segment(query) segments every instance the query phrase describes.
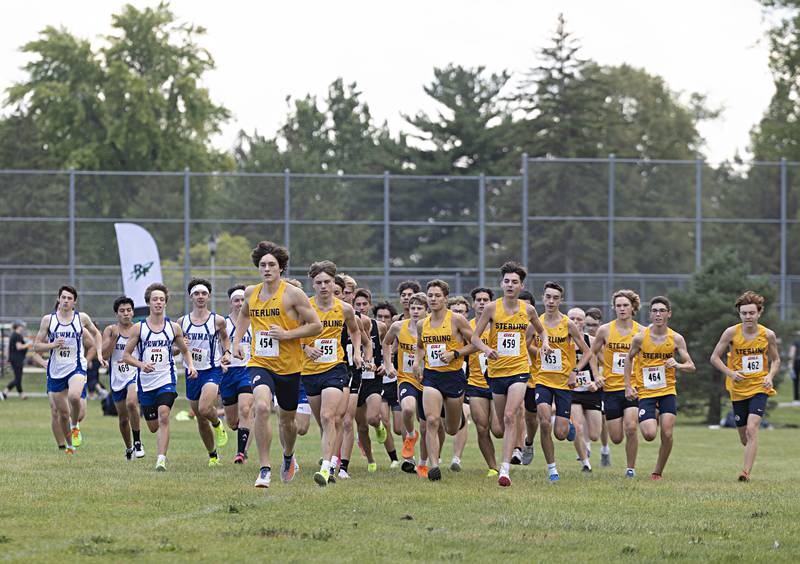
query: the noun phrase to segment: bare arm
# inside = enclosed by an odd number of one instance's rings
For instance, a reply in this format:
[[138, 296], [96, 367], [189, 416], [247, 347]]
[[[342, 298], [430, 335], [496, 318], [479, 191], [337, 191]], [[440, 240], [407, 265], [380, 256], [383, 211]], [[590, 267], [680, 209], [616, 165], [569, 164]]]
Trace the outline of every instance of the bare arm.
[[641, 350], [641, 345], [643, 341], [643, 333], [638, 333], [632, 340], [631, 346], [625, 361], [624, 372], [625, 394], [628, 399], [636, 398], [638, 394], [631, 382], [632, 370], [634, 360]]
[[109, 365], [102, 354], [103, 348], [103, 339], [101, 333], [92, 321], [89, 315], [83, 312], [80, 313], [81, 322], [86, 331], [94, 338], [94, 347], [98, 355], [98, 359], [102, 367], [106, 367]]
[[[607, 324], [603, 324], [598, 330], [592, 342], [591, 351], [593, 356], [596, 360], [599, 359], [606, 342], [609, 330]], [[600, 365], [596, 364], [598, 369], [595, 373], [595, 380], [598, 386], [598, 387], [603, 387], [605, 380], [600, 370]]]
[[342, 302], [344, 319], [353, 348], [353, 362], [356, 368], [362, 368], [364, 360], [361, 353], [362, 333], [362, 329], [359, 318], [357, 319], [354, 309], [349, 304]]
[[217, 314], [215, 323], [223, 348], [223, 352], [220, 361], [223, 366], [223, 370], [225, 370], [226, 365], [230, 364], [231, 355], [230, 340], [227, 331], [227, 324], [225, 318]]
[[676, 368], [682, 372], [692, 373], [696, 371], [696, 367], [689, 354], [687, 346], [684, 338], [681, 334], [674, 333], [675, 351], [683, 362], [679, 363], [674, 359], [669, 359], [667, 362], [667, 366]]
[[182, 329], [177, 323], [171, 321], [175, 336], [175, 345], [182, 355], [187, 366], [186, 371], [187, 377], [192, 378], [197, 378], [197, 372], [193, 365], [193, 361], [185, 341]]
[[107, 360], [109, 360], [112, 354], [117, 338], [116, 340], [117, 333], [114, 331], [115, 325], [109, 325], [104, 329], [103, 334], [103, 343], [102, 356]]
[[546, 354], [552, 351], [549, 344], [549, 338], [546, 329], [539, 318], [537, 311], [533, 305], [527, 305], [527, 310], [529, 322], [534, 328], [534, 329], [539, 336], [542, 351]]
[[487, 327], [492, 320], [496, 307], [494, 301], [486, 306], [481, 316], [476, 322], [476, 326], [471, 337], [471, 342], [477, 351], [482, 352], [487, 358], [496, 359], [498, 358], [498, 353], [482, 342], [480, 337], [485, 331]]
[[397, 371], [392, 358], [392, 348], [398, 334], [400, 326], [402, 322], [393, 322], [387, 331], [382, 340], [383, 362], [386, 373], [395, 378], [397, 377]]
[[[465, 345], [458, 350], [459, 356], [463, 357], [478, 350], [478, 347], [471, 343], [473, 334], [468, 321], [460, 314], [453, 313], [452, 318], [454, 337], [458, 337]], [[454, 360], [455, 356], [454, 351], [447, 351], [441, 355], [442, 361], [448, 364]]]
[[129, 338], [128, 338], [125, 349], [123, 353], [123, 362], [139, 369], [146, 373], [152, 372], [154, 368], [153, 364], [143, 360], [136, 359], [132, 354], [140, 340], [138, 330], [134, 330]]
[[322, 325], [317, 314], [311, 305], [309, 299], [303, 291], [291, 285], [287, 285], [286, 292], [290, 292], [289, 296], [291, 305], [290, 309], [294, 312], [300, 324], [297, 328], [288, 330], [275, 325], [270, 325], [270, 336], [280, 340], [288, 340], [312, 337], [319, 335], [322, 330]]
[[722, 359], [722, 355], [727, 352], [735, 332], [735, 326], [726, 329], [721, 336], [720, 339], [715, 347], [710, 359], [711, 364], [725, 376], [734, 380], [735, 381], [739, 381], [745, 377], [741, 373], [730, 370]]
[[372, 340], [370, 335], [371, 329], [371, 323], [370, 319], [360, 314], [357, 316], [361, 331], [361, 343], [364, 350], [363, 356], [363, 360], [367, 362], [372, 362], [374, 353], [372, 349]]
[[422, 374], [424, 363], [425, 348], [422, 339], [422, 329], [424, 321], [421, 320], [417, 322], [417, 344], [415, 352], [415, 358], [413, 368], [413, 372], [418, 381], [422, 382]]
[[768, 356], [770, 365], [768, 374], [764, 378], [764, 387], [768, 389], [773, 387], [773, 380], [780, 367], [780, 356], [778, 351], [777, 340], [775, 333], [768, 329], [766, 334], [768, 342]]
[[583, 335], [571, 320], [568, 324], [569, 335], [576, 344], [577, 348], [581, 350], [582, 356], [581, 361], [575, 366], [575, 371], [582, 371], [590, 361], [592, 357], [591, 350], [584, 340]]
[[236, 328], [233, 337], [232, 347], [233, 355], [238, 359], [243, 359], [244, 355], [241, 346], [241, 341], [250, 325], [249, 307], [248, 306], [250, 298], [255, 287], [253, 286], [248, 286], [245, 291], [245, 302], [242, 306], [237, 320], [236, 321]]
[[64, 340], [63, 338], [59, 338], [52, 342], [47, 342], [47, 336], [49, 328], [50, 316], [46, 314], [42, 319], [40, 323], [40, 327], [34, 340], [34, 344], [33, 348], [34, 352], [46, 352], [63, 345]]

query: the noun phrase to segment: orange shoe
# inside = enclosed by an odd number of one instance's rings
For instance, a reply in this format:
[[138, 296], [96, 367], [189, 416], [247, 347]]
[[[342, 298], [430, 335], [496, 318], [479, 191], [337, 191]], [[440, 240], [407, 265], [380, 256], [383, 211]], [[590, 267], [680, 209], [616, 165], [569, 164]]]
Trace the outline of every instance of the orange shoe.
[[403, 446], [401, 452], [403, 458], [407, 459], [411, 459], [414, 455], [415, 445], [419, 437], [419, 432], [415, 430], [413, 437], [406, 436], [403, 441]]
[[418, 465], [416, 470], [419, 477], [424, 478], [428, 478], [428, 466], [426, 465]]

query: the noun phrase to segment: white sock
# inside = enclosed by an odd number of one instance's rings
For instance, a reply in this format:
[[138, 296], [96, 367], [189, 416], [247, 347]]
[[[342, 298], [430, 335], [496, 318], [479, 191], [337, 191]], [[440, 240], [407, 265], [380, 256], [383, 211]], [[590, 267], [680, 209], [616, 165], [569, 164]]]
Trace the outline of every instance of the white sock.
[[586, 440], [585, 445], [587, 452], [591, 450], [591, 442]]
[[601, 454], [610, 454], [610, 450], [608, 445], [602, 445], [601, 448]]
[[331, 461], [329, 460], [323, 460], [321, 467], [321, 472], [326, 472], [330, 470], [331, 466]]
[[508, 476], [510, 471], [510, 463], [505, 463], [505, 462], [501, 464], [500, 469], [500, 475]]
[[550, 475], [557, 474], [556, 463], [551, 463], [553, 464], [547, 464], [547, 468], [549, 476]]
[[455, 456], [453, 456], [451, 463], [456, 464], [460, 464], [461, 461], [459, 457]]
[[420, 459], [419, 464], [421, 466], [426, 466], [427, 464], [427, 459]]
[[582, 461], [583, 466], [591, 469], [591, 465], [588, 457]]
[[332, 456], [331, 460], [330, 461], [330, 467], [334, 469], [337, 467], [339, 461], [337, 456]]

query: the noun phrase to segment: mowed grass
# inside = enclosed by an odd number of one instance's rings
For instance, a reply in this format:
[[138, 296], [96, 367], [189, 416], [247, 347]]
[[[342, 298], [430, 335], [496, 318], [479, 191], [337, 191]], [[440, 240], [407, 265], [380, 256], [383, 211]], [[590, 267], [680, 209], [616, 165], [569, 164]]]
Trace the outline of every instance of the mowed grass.
[[[146, 459], [126, 463], [115, 417], [101, 417], [99, 402], [91, 402], [83, 429], [84, 443], [72, 459], [56, 449], [51, 436], [46, 398], [32, 398], [25, 402], [14, 399], [0, 404], [0, 559], [34, 561], [76, 560], [287, 561], [405, 561], [409, 560], [612, 561], [648, 562], [662, 560], [725, 561], [796, 561], [800, 554], [800, 430], [782, 429], [761, 432], [760, 451], [751, 483], [736, 482], [743, 452], [734, 431], [687, 425], [676, 428], [675, 448], [662, 482], [649, 482], [658, 446], [641, 441], [637, 479], [624, 479], [624, 452], [621, 446], [612, 447], [612, 468], [599, 468], [599, 445], [595, 445], [593, 475], [581, 474], [571, 443], [556, 444], [561, 483], [549, 485], [539, 446], [532, 466], [512, 468], [513, 487], [504, 490], [487, 478], [471, 427], [462, 473], [445, 472], [440, 484], [388, 469], [388, 458], [381, 448], [377, 474], [367, 474], [365, 460], [355, 453], [351, 466], [352, 479], [321, 489], [311, 481], [318, 459], [318, 433], [315, 424], [297, 446], [301, 470], [294, 483], [283, 485], [278, 478], [279, 447], [276, 435], [272, 451], [275, 469], [272, 488], [259, 491], [252, 486], [258, 469], [253, 445], [251, 460], [244, 466], [232, 465], [235, 438], [222, 450], [223, 466], [210, 469], [194, 422], [173, 422], [167, 473], [155, 473], [155, 437], [144, 431]], [[800, 408], [783, 408], [781, 416], [800, 423]], [[449, 438], [441, 458], [448, 463], [453, 449]], [[186, 409], [186, 400], [179, 400], [175, 409]]]

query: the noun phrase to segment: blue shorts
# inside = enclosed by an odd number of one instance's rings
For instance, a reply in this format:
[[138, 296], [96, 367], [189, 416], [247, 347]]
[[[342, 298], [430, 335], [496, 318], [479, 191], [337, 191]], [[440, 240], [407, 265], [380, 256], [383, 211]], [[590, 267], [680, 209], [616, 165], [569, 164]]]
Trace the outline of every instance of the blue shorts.
[[252, 386], [254, 390], [259, 386], [264, 385], [268, 386], [272, 394], [276, 399], [281, 410], [286, 411], [296, 411], [299, 400], [299, 393], [301, 377], [299, 373], [284, 375], [277, 374], [266, 368], [258, 366], [247, 366], [248, 374], [251, 379]]
[[536, 401], [535, 396], [536, 398], [535, 388], [527, 387], [526, 390], [524, 400], [524, 407], [526, 412], [531, 413], [537, 413]]
[[227, 372], [222, 375], [220, 387], [220, 393], [224, 406], [233, 405], [238, 403], [238, 395], [246, 393], [252, 393], [252, 387], [246, 366], [228, 367]]
[[423, 370], [423, 387], [433, 388], [437, 390], [446, 398], [457, 398], [463, 396], [466, 388], [467, 378], [462, 369], [440, 372], [427, 369]]
[[651, 419], [657, 419], [656, 412], [657, 410], [660, 416], [668, 412], [676, 416], [677, 410], [676, 394], [666, 394], [668, 395], [646, 398], [641, 398], [638, 400], [639, 412], [639, 422]]
[[598, 391], [594, 392], [578, 392], [572, 391], [572, 405], [580, 405], [585, 410], [593, 410], [600, 411], [602, 408], [602, 401], [601, 392]]
[[187, 376], [186, 379], [186, 396], [191, 401], [195, 401], [199, 400], [203, 386], [210, 383], [219, 386], [222, 379], [222, 371], [221, 367], [216, 367], [205, 370], [198, 370], [196, 378], [192, 379]]
[[763, 393], [758, 393], [748, 399], [733, 401], [732, 402], [736, 427], [742, 427], [747, 425], [747, 421], [749, 414], [753, 414], [762, 417], [764, 416], [769, 395]]
[[492, 394], [490, 388], [481, 388], [474, 385], [467, 384], [465, 392], [465, 403], [469, 404], [470, 400], [473, 398], [479, 398], [486, 399], [492, 401]]
[[305, 390], [303, 383], [301, 378], [298, 390], [298, 405], [305, 404], [309, 404], [308, 397]]
[[624, 411], [629, 408], [638, 408], [638, 400], [630, 400], [626, 398], [624, 389], [618, 391], [608, 392], [604, 391], [602, 395], [603, 407], [606, 421], [614, 420], [623, 417]]
[[120, 391], [112, 391], [112, 399], [115, 403], [124, 401], [127, 399], [128, 391], [129, 386], [136, 383], [136, 379], [134, 378], [127, 383]]
[[150, 391], [145, 391], [139, 390], [138, 394], [138, 398], [145, 420], [150, 421], [158, 419], [158, 406], [165, 405], [171, 409], [175, 399], [177, 398], [177, 393], [175, 384], [170, 383]]
[[503, 395], [507, 395], [509, 387], [514, 384], [519, 383], [526, 384], [530, 378], [530, 373], [524, 373], [515, 375], [503, 377], [493, 377], [487, 378], [492, 394]]
[[421, 421], [425, 421], [425, 417], [422, 404], [422, 391], [416, 388], [415, 386], [408, 382], [401, 382], [398, 387], [399, 399], [401, 406], [404, 399], [408, 397], [414, 397], [416, 401], [417, 418]]
[[[317, 374], [309, 375], [302, 375], [301, 380], [301, 394], [314, 397], [320, 395], [325, 388], [335, 388], [339, 390], [343, 390], [348, 385], [350, 376], [346, 364], [341, 363], [326, 371]], [[302, 400], [298, 403], [304, 403]]]
[[[76, 376], [82, 376], [86, 378], [86, 372], [78, 370], [62, 378], [54, 379], [47, 375], [47, 392], [55, 392], [53, 393], [61, 392], [68, 389], [70, 379]], [[85, 399], [86, 385], [84, 385], [84, 390], [82, 396]]]
[[535, 400], [537, 405], [542, 404], [551, 405], [555, 399], [555, 409], [554, 413], [557, 417], [570, 418], [572, 399], [572, 391], [554, 388], [540, 384], [536, 384], [535, 391]]

